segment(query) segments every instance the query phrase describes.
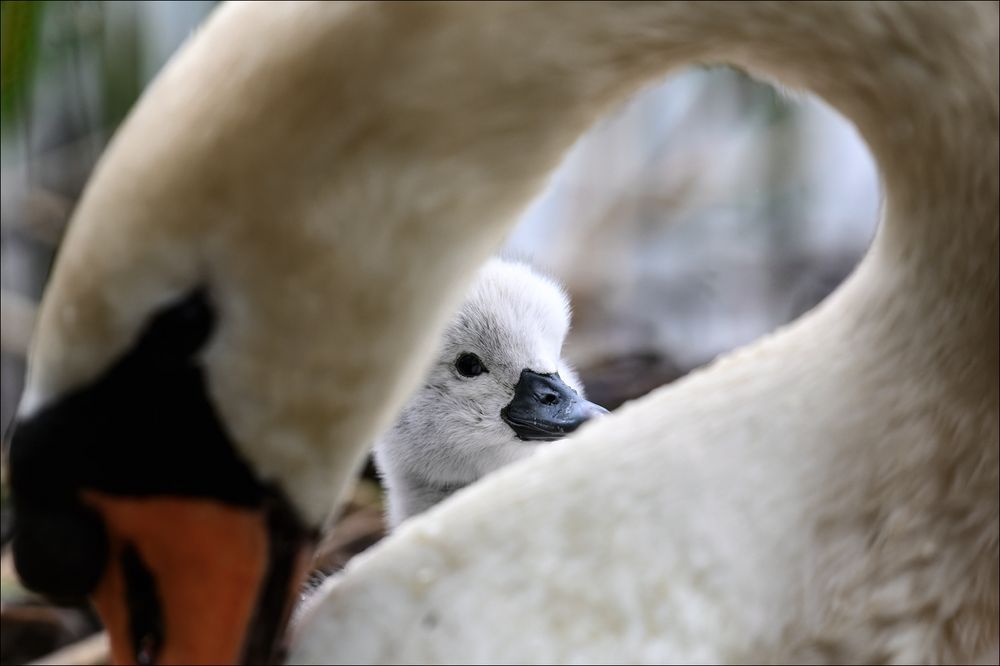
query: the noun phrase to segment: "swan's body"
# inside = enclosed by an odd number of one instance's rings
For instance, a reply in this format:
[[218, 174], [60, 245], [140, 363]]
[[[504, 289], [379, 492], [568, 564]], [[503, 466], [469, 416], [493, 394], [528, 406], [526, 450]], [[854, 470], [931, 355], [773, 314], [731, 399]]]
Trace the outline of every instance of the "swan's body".
[[[551, 441], [572, 432], [587, 419], [607, 411], [582, 399], [582, 386], [573, 368], [560, 356], [570, 321], [569, 301], [560, 287], [524, 265], [495, 259], [484, 265], [445, 331], [429, 374], [391, 427], [374, 445], [375, 459], [388, 493], [388, 516], [391, 526], [428, 508], [489, 473], [537, 451], [543, 441]], [[555, 408], [555, 414], [567, 414], [575, 408], [575, 416], [556, 430], [523, 431], [524, 426], [508, 424], [510, 406], [536, 392]], [[532, 410], [532, 423], [550, 423], [539, 411], [548, 405], [541, 404]], [[461, 366], [467, 360], [476, 364], [474, 376]]]
[[[74, 516], [89, 481], [66, 480], [61, 505], [29, 492], [46, 478], [21, 458], [66, 438], [64, 395], [90, 383], [132, 346], [156, 307], [207, 287], [219, 321], [197, 357], [213, 409], [270, 498], [285, 493], [302, 529], [317, 525], [377, 430], [386, 425], [426, 368], [435, 340], [472, 273], [574, 139], [602, 114], [648, 80], [686, 62], [725, 61], [821, 95], [856, 124], [882, 168], [886, 190], [884, 222], [860, 268], [824, 304], [787, 328], [503, 471], [408, 523], [328, 585], [297, 625], [294, 661], [783, 661], [912, 662], [998, 660], [998, 503], [998, 12], [996, 3], [800, 4], [758, 3], [239, 5], [220, 10], [157, 82], [114, 141], [81, 202], [45, 299], [33, 352], [21, 440], [14, 439], [11, 471], [20, 510]], [[98, 587], [120, 656], [131, 651], [111, 586]], [[21, 539], [21, 554], [58, 554], [58, 538]], [[141, 551], [148, 559], [170, 550], [162, 541]]]

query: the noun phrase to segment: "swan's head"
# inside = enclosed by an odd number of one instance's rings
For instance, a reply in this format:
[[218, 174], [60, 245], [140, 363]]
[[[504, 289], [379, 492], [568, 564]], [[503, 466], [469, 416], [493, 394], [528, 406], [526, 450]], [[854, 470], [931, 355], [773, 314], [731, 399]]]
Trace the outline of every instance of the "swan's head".
[[235, 443], [210, 396], [202, 355], [218, 326], [217, 311], [206, 291], [197, 289], [149, 315], [134, 343], [90, 381], [47, 399], [42, 406], [21, 413], [10, 447], [11, 479], [16, 510], [13, 549], [18, 574], [29, 587], [60, 601], [90, 597], [108, 629], [115, 663], [255, 662], [273, 660], [298, 584], [309, 562], [315, 534], [278, 480], [265, 480]]
[[445, 331], [439, 350], [427, 377], [376, 449], [380, 465], [392, 474], [403, 474], [417, 482], [445, 487], [465, 485], [498, 468], [532, 453], [543, 442], [559, 439], [606, 410], [586, 400], [576, 373], [562, 358], [562, 347], [571, 321], [567, 297], [558, 285], [521, 264], [493, 259], [481, 269], [466, 298]]

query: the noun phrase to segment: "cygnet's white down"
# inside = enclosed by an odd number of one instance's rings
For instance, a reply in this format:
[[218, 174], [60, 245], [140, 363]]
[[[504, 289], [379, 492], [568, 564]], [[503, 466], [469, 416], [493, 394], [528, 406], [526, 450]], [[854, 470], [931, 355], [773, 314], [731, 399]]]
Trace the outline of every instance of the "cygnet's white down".
[[[531, 455], [545, 442], [567, 435], [588, 419], [607, 411], [585, 400], [582, 382], [560, 352], [570, 325], [570, 304], [562, 287], [523, 264], [493, 258], [479, 272], [464, 301], [446, 329], [430, 371], [391, 428], [375, 443], [375, 461], [388, 492], [388, 519], [393, 528], [403, 520], [425, 510], [494, 470]], [[529, 418], [516, 418], [519, 404]]]

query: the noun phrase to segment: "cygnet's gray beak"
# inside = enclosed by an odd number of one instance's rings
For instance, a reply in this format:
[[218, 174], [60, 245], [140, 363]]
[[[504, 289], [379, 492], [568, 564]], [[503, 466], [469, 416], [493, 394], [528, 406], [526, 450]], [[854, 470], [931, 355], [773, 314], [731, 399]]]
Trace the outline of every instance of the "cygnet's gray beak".
[[512, 428], [519, 439], [529, 441], [548, 441], [558, 439], [572, 432], [589, 419], [609, 412], [602, 407], [586, 400], [559, 378], [558, 373], [542, 374], [523, 369], [515, 389], [514, 396], [511, 402], [501, 410], [501, 418]]

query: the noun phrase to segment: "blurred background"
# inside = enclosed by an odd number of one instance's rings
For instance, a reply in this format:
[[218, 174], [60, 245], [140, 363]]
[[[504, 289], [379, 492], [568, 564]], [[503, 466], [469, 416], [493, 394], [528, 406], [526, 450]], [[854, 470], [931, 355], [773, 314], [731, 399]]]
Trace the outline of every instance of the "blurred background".
[[[687, 69], [647, 89], [584, 135], [508, 239], [505, 254], [527, 260], [564, 283], [574, 302], [574, 321], [566, 352], [580, 371], [592, 400], [613, 409], [791, 320], [820, 301], [852, 270], [873, 235], [879, 201], [877, 174], [869, 154], [853, 127], [821, 102], [808, 97], [790, 98], [729, 68]], [[214, 6], [215, 2], [3, 2], [2, 7], [2, 83], [0, 132], [2, 299], [2, 399], [3, 453], [23, 383], [26, 352], [39, 299], [66, 224], [90, 172], [107, 141], [148, 82]], [[5, 463], [3, 469], [0, 578], [0, 663], [107, 663], [106, 645], [88, 608], [54, 608], [19, 587], [8, 550], [11, 524]], [[381, 492], [369, 466], [325, 542], [316, 563], [315, 581], [382, 537]]]

